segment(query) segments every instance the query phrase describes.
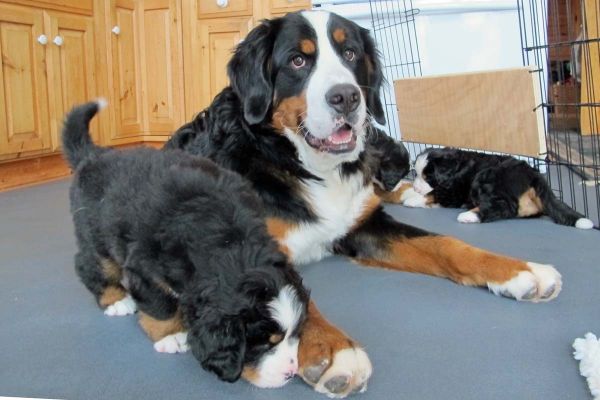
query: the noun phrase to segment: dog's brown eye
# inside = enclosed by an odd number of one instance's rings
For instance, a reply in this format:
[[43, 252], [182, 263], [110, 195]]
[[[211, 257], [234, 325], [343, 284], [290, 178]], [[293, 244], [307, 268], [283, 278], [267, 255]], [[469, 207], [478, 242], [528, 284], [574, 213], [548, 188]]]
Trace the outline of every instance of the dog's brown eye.
[[351, 49], [346, 49], [344, 52], [344, 58], [349, 61], [353, 61], [355, 57], [355, 52]]
[[304, 66], [305, 64], [305, 58], [299, 55], [297, 56], [296, 56], [292, 59], [292, 63], [295, 68], [300, 68]]

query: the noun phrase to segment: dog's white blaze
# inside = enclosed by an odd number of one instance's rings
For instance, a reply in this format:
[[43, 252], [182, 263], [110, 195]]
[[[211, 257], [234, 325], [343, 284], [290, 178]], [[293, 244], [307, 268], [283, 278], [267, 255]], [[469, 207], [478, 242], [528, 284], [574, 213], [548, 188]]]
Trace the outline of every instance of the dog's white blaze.
[[298, 367], [298, 357], [297, 357], [299, 341], [297, 337], [291, 337], [291, 335], [298, 325], [302, 312], [302, 305], [293, 286], [288, 285], [281, 290], [276, 298], [271, 301], [268, 305], [272, 317], [280, 326], [285, 331], [285, 335], [281, 342], [275, 347], [275, 352], [262, 358], [257, 368], [258, 374], [258, 379], [252, 381], [257, 387], [280, 387], [287, 383], [286, 374], [291, 371], [296, 374]]
[[299, 300], [295, 289], [290, 285], [286, 285], [279, 293], [277, 298], [273, 299], [268, 305], [270, 311], [273, 319], [278, 323], [283, 330], [289, 333], [296, 327], [302, 314], [302, 304]]
[[[307, 11], [302, 13], [303, 17], [307, 20], [316, 32], [317, 48], [318, 55], [315, 66], [310, 77], [306, 92], [307, 111], [306, 126], [313, 136], [320, 138], [325, 138], [331, 135], [335, 127], [335, 123], [331, 107], [327, 104], [325, 95], [332, 86], [339, 84], [352, 84], [359, 87], [354, 74], [343, 63], [331, 44], [328, 24], [330, 13], [323, 11]], [[359, 117], [355, 129], [362, 126], [366, 116], [366, 106], [362, 91], [359, 90], [361, 98], [360, 105], [356, 111]]]
[[423, 154], [418, 156], [415, 162], [415, 166], [416, 176], [413, 185], [414, 190], [421, 195], [425, 195], [432, 191], [433, 189], [423, 178], [422, 174], [424, 169], [427, 165], [428, 161], [428, 154]]
[[318, 174], [323, 182], [310, 181], [304, 185], [306, 196], [310, 198], [310, 202], [317, 217], [317, 222], [300, 224], [298, 228], [288, 234], [283, 243], [290, 250], [292, 261], [299, 264], [318, 260], [331, 253], [330, 245], [335, 240], [345, 235], [356, 222], [364, 210], [364, 206], [369, 198], [373, 193], [372, 185], [363, 185], [363, 174], [358, 173], [346, 178], [342, 178], [338, 170], [334, 170], [326, 174]]

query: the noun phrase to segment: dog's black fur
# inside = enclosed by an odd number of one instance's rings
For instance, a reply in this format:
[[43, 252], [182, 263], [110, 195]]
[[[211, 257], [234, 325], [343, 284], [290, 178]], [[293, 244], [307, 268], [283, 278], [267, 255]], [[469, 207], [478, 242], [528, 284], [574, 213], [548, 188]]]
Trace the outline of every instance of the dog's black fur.
[[[211, 161], [178, 151], [162, 151], [146, 148], [121, 151], [95, 146], [89, 136], [88, 123], [98, 110], [98, 104], [93, 102], [74, 108], [66, 118], [63, 134], [63, 144], [66, 157], [75, 172], [70, 194], [71, 206], [79, 250], [75, 258], [76, 271], [87, 288], [99, 299], [107, 288], [126, 286], [141, 311], [158, 320], [168, 319], [180, 312], [188, 332], [188, 344], [204, 368], [215, 373], [224, 381], [236, 381], [245, 366], [255, 364], [275, 346], [269, 342], [270, 335], [282, 333], [280, 327], [269, 315], [268, 304], [287, 285], [292, 285], [306, 310], [309, 294], [302, 285], [300, 276], [288, 265], [286, 257], [267, 233], [260, 200], [247, 182], [237, 174], [222, 169]], [[123, 279], [118, 281], [102, 272], [101, 260], [110, 260], [122, 267]], [[301, 321], [292, 335], [299, 336]]]
[[450, 148], [427, 149], [417, 157], [427, 157], [427, 164], [421, 173], [422, 177], [433, 189], [429, 194], [433, 202], [445, 207], [455, 207], [478, 208], [477, 214], [482, 222], [486, 222], [519, 217], [519, 200], [528, 190], [533, 189], [542, 206], [539, 214], [545, 214], [558, 224], [573, 226], [584, 216], [571, 209], [555, 197], [545, 178], [535, 169], [525, 162], [511, 156], [487, 154]]

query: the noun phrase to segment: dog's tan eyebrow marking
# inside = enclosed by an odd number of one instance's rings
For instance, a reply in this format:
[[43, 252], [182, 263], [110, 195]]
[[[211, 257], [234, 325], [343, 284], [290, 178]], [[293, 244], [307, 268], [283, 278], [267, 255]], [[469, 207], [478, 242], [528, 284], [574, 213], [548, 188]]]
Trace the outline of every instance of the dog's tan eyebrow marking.
[[316, 50], [316, 48], [315, 43], [311, 40], [307, 39], [303, 39], [300, 43], [300, 48], [303, 53], [308, 54], [314, 54]]
[[346, 32], [344, 29], [340, 28], [336, 28], [333, 33], [333, 37], [336, 42], [340, 44], [344, 42], [346, 39]]

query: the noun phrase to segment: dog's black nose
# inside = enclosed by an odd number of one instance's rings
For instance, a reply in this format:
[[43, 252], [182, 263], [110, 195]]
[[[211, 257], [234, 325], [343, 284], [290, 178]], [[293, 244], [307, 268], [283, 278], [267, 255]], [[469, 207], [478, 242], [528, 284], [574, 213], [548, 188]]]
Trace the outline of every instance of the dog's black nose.
[[351, 84], [336, 84], [325, 95], [327, 103], [336, 111], [343, 115], [347, 115], [351, 112], [355, 111], [360, 103], [360, 96], [359, 89], [355, 86]]

